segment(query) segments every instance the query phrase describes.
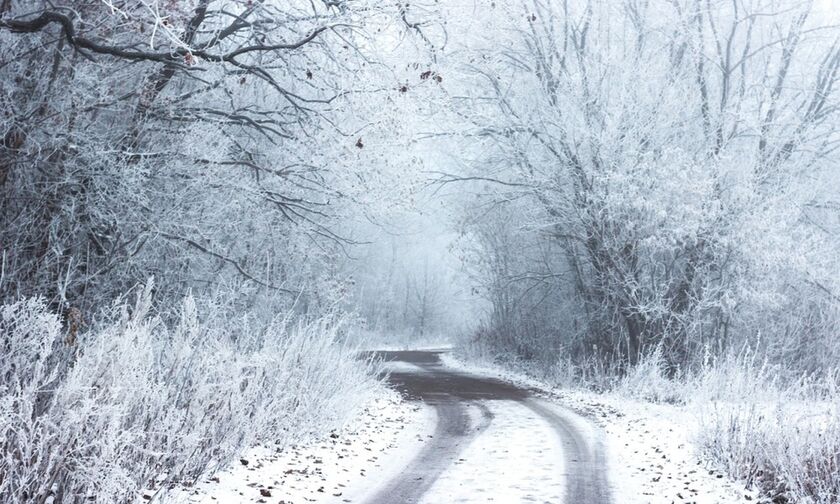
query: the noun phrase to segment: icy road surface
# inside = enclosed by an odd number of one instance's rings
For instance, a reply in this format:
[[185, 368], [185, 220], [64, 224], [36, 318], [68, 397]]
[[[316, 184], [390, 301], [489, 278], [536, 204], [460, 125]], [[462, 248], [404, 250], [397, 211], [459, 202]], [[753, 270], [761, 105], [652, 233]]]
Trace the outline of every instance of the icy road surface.
[[422, 503], [462, 503], [513, 502], [597, 504], [610, 502], [602, 437], [600, 431], [570, 411], [536, 397], [527, 390], [496, 379], [463, 373], [443, 366], [438, 351], [390, 351], [378, 353], [386, 360], [392, 362], [390, 381], [406, 398], [433, 407], [437, 416], [437, 424], [433, 434], [414, 457], [389, 480], [379, 485], [363, 501], [373, 504]]

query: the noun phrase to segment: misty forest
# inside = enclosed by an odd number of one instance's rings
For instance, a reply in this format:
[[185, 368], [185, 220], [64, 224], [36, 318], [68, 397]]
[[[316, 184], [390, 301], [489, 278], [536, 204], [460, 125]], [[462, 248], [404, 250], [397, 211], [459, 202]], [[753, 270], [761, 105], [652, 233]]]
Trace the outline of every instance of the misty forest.
[[840, 3], [822, 0], [0, 0], [0, 503], [274, 502], [477, 503], [840, 502]]

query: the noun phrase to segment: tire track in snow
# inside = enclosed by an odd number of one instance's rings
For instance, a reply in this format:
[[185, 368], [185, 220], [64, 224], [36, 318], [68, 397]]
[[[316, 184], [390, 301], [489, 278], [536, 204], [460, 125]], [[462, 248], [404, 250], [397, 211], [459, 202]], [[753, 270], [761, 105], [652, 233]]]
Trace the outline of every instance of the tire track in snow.
[[[422, 400], [435, 408], [438, 421], [434, 434], [421, 451], [406, 467], [397, 478], [389, 482], [367, 501], [371, 504], [400, 503], [411, 504], [418, 503], [440, 475], [452, 465], [466, 446], [492, 422], [493, 415], [485, 405], [477, 402], [466, 401], [446, 391], [446, 387], [440, 387], [435, 383], [440, 374], [436, 359], [429, 359], [426, 352], [406, 352], [413, 360], [406, 361], [422, 369], [423, 373], [413, 373], [409, 371], [397, 371], [390, 374], [389, 379], [406, 397], [416, 400]], [[481, 414], [481, 421], [474, 427], [469, 411], [470, 406], [476, 406]], [[402, 360], [397, 358], [389, 359], [391, 353], [398, 354], [403, 352], [384, 352], [380, 354], [388, 360]], [[451, 377], [444, 375], [443, 380], [448, 383]]]
[[[401, 352], [381, 352], [377, 354], [387, 361], [407, 362], [420, 368], [423, 372], [393, 371], [389, 377], [390, 382], [409, 400], [421, 400], [435, 408], [438, 418], [438, 424], [435, 433], [420, 452], [397, 477], [385, 484], [368, 502], [372, 504], [417, 503], [447, 469], [453, 466], [459, 455], [492, 422], [493, 414], [483, 401], [512, 401], [523, 405], [547, 422], [558, 436], [563, 450], [563, 464], [565, 475], [565, 502], [577, 504], [606, 504], [611, 501], [606, 472], [606, 463], [602, 443], [585, 432], [575, 416], [558, 407], [551, 407], [532, 397], [531, 392], [502, 381], [448, 370], [441, 365], [438, 352], [424, 351], [405, 351]], [[476, 406], [481, 414], [474, 426], [469, 413], [472, 406]]]
[[576, 427], [577, 420], [558, 408], [552, 408], [535, 399], [527, 399], [523, 404], [546, 420], [552, 427], [560, 438], [564, 454], [567, 480], [565, 502], [572, 503], [605, 504], [610, 503], [610, 498], [606, 472], [606, 459], [604, 453], [603, 443], [599, 440], [591, 440], [589, 436]]

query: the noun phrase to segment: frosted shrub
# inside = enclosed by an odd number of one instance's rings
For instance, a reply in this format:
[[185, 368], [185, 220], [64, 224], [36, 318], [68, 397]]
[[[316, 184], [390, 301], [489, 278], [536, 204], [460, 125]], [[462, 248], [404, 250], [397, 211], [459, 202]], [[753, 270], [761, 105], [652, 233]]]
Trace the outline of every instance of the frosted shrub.
[[732, 476], [760, 489], [762, 494], [776, 502], [833, 503], [840, 501], [840, 395], [835, 388], [836, 378], [830, 374], [817, 379], [808, 376], [783, 384], [778, 378], [778, 374], [759, 362], [746, 351], [738, 357], [726, 359], [713, 366], [707, 366], [695, 385], [695, 400], [702, 413], [698, 444], [704, 456], [717, 462]]
[[675, 403], [684, 401], [684, 386], [681, 375], [678, 373], [671, 377], [667, 376], [667, 364], [660, 347], [641, 358], [637, 365], [631, 368], [618, 382], [615, 389], [620, 394], [654, 402], [667, 403]]
[[352, 352], [337, 342], [343, 321], [340, 316], [328, 316], [304, 324], [281, 319], [257, 328], [247, 320], [208, 324], [200, 324], [195, 303], [189, 298], [184, 301], [179, 322], [171, 329], [150, 313], [150, 292], [148, 288], [130, 309], [125, 304], [114, 309], [113, 322], [96, 331], [80, 335], [77, 349], [68, 347], [58, 317], [49, 313], [42, 300], [30, 300], [3, 307], [0, 318], [0, 441], [3, 445], [0, 463], [0, 501], [6, 503], [55, 501], [116, 503], [134, 501], [143, 493], [157, 497], [175, 483], [188, 483], [228, 462], [243, 449], [259, 444], [281, 447], [295, 436], [342, 421], [362, 402], [377, 383], [368, 364], [356, 360]]
[[53, 355], [61, 341], [62, 330], [58, 317], [47, 312], [43, 300], [24, 301], [1, 307], [0, 312], [0, 437], [2, 459], [0, 459], [0, 498], [3, 502], [21, 500], [37, 495], [38, 487], [48, 489], [56, 471], [55, 467], [63, 464], [62, 457], [52, 457], [49, 449], [53, 442], [59, 443], [58, 434], [62, 428], [44, 414], [51, 395], [51, 389], [59, 376], [60, 366], [49, 365], [55, 360]]
[[782, 404], [753, 404], [719, 406], [707, 414], [700, 437], [700, 443], [705, 455], [721, 464], [731, 475], [757, 487], [775, 502], [834, 503], [840, 499], [840, 426], [836, 402], [832, 405]]

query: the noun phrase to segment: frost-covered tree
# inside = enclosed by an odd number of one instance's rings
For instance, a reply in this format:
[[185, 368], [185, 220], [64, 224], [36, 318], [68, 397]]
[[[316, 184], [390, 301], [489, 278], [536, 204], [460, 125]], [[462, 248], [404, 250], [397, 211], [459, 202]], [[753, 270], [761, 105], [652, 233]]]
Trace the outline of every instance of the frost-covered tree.
[[[347, 259], [356, 243], [355, 221], [386, 212], [412, 191], [412, 166], [398, 151], [402, 143], [399, 120], [404, 94], [376, 33], [393, 43], [423, 30], [402, 6], [379, 2], [293, 2], [221, 0], [0, 1], [0, 386], [0, 502], [122, 503], [147, 499], [164, 502], [169, 488], [193, 483], [256, 444], [279, 449], [315, 429], [328, 429], [345, 421], [378, 386], [377, 369], [342, 343], [354, 316], [347, 314]], [[123, 297], [140, 282], [146, 286], [131, 305]]]
[[[473, 157], [471, 170], [440, 174], [439, 182], [467, 181], [487, 186], [467, 221], [466, 231], [487, 237], [484, 227], [508, 227], [507, 235], [520, 235], [513, 244], [516, 263], [509, 268], [491, 267], [477, 278], [496, 300], [491, 325], [502, 341], [512, 332], [528, 330], [519, 321], [538, 310], [566, 322], [533, 329], [540, 345], [567, 346], [633, 360], [660, 344], [673, 364], [696, 360], [706, 347], [724, 348], [732, 339], [762, 333], [766, 344], [800, 356], [796, 346], [807, 340], [827, 341], [836, 320], [836, 233], [815, 222], [835, 219], [837, 90], [840, 50], [837, 28], [811, 12], [808, 2], [687, 1], [627, 2], [500, 2], [474, 14], [494, 37], [467, 40], [452, 59], [467, 81], [451, 99], [468, 126], [462, 134], [480, 141], [485, 153]], [[478, 262], [511, 256], [504, 233], [491, 232], [492, 240], [478, 239]], [[516, 299], [519, 314], [507, 314], [500, 299]]]
[[63, 2], [8, 1], [0, 4], [0, 96], [2, 102], [0, 170], [2, 272], [0, 298], [45, 295], [56, 309], [76, 308], [85, 314], [149, 276], [156, 274], [160, 291], [179, 296], [190, 289], [236, 291], [243, 302], [257, 294], [279, 293], [305, 307], [327, 301], [331, 275], [328, 263], [353, 241], [336, 224], [368, 203], [368, 192], [390, 174], [373, 139], [396, 134], [384, 125], [399, 85], [379, 60], [373, 34], [389, 28], [391, 38], [409, 30], [397, 5], [359, 2], [139, 1]]

